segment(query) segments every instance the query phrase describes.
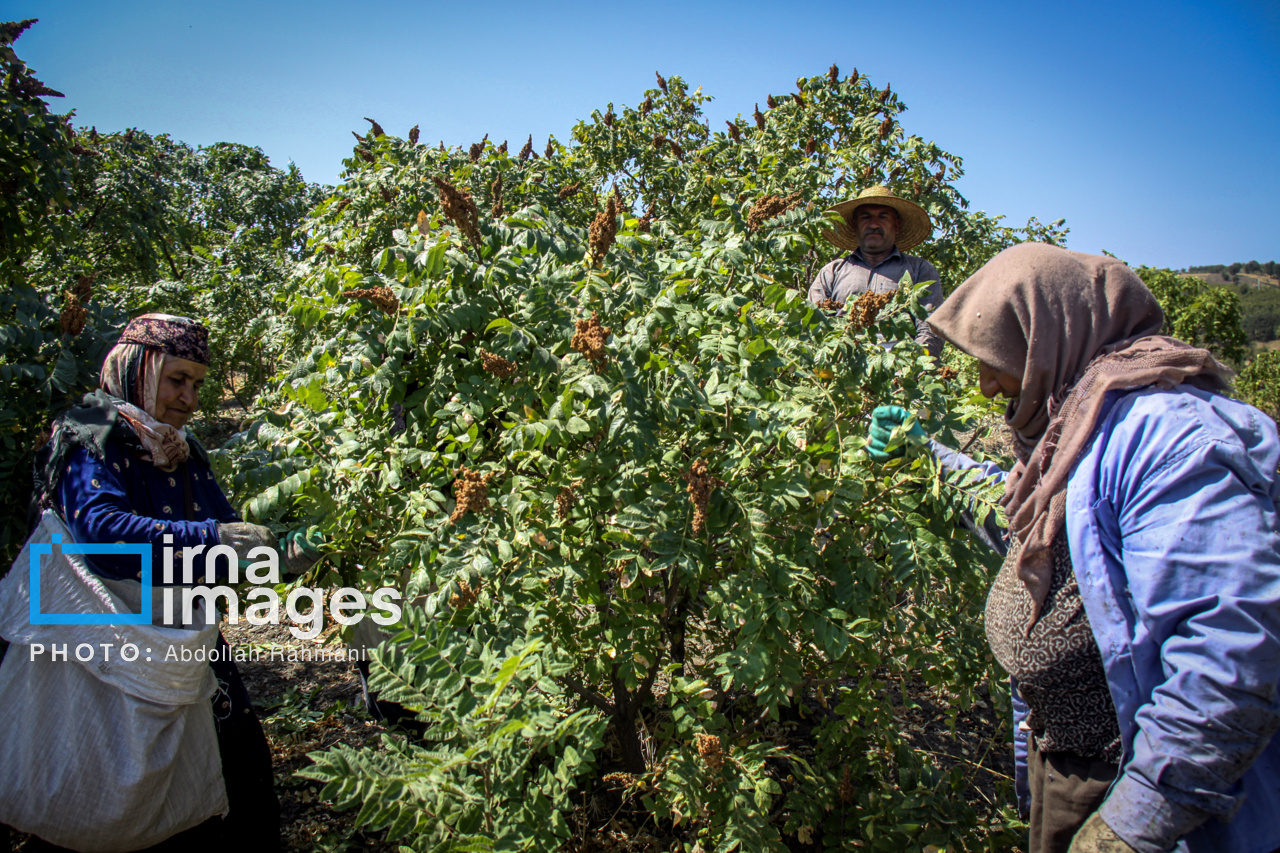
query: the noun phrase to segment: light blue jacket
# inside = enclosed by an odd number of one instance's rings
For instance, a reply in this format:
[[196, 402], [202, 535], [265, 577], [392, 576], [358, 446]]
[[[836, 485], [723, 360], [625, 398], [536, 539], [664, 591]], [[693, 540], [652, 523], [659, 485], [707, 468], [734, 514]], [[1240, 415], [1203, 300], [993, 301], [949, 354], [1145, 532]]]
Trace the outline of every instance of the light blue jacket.
[[[1069, 479], [1067, 518], [1069, 548], [1089, 620], [1099, 645], [1123, 740], [1122, 770], [1100, 811], [1107, 824], [1140, 853], [1160, 853], [1172, 849], [1194, 853], [1270, 853], [1280, 848], [1280, 738], [1271, 737], [1280, 727], [1280, 488], [1276, 474], [1280, 451], [1275, 422], [1248, 405], [1183, 385], [1171, 391], [1146, 389], [1114, 395]], [[1019, 771], [1025, 771], [1025, 748], [1019, 750]], [[1026, 709], [1015, 702], [1016, 724]]]

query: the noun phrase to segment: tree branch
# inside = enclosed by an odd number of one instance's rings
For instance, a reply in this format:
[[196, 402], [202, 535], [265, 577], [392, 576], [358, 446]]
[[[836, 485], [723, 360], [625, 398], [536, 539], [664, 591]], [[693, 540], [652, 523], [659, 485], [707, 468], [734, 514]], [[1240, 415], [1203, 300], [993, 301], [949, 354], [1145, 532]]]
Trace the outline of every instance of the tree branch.
[[174, 277], [178, 280], [183, 280], [182, 274], [178, 269], [175, 262], [170, 253], [166, 243], [161, 241], [160, 245], [165, 258], [169, 265]]
[[581, 698], [607, 714], [613, 715], [616, 707], [601, 695], [589, 689], [580, 681], [572, 676], [561, 676], [562, 684]]

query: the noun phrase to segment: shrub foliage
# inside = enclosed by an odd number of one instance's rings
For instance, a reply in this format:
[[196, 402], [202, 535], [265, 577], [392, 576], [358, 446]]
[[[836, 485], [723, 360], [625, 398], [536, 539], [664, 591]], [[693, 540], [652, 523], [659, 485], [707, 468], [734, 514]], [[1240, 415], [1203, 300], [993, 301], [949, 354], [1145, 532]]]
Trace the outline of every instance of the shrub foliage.
[[[321, 752], [307, 774], [412, 849], [549, 849], [567, 840], [572, 794], [612, 787], [690, 849], [784, 849], [785, 845], [985, 848], [1007, 842], [1009, 830], [956, 795], [967, 774], [910, 747], [894, 723], [893, 705], [908, 680], [946, 688], [963, 708], [993, 671], [979, 619], [991, 562], [956, 526], [962, 510], [991, 511], [993, 494], [969, 478], [946, 478], [923, 452], [880, 467], [863, 454], [867, 413], [881, 402], [905, 403], [944, 439], [962, 427], [958, 392], [913, 340], [920, 288], [908, 282], [892, 300], [846, 318], [827, 316], [803, 299], [809, 279], [834, 251], [821, 239], [826, 205], [881, 181], [927, 206], [937, 229], [925, 252], [955, 281], [1019, 237], [1060, 238], [1060, 224], [1015, 230], [967, 207], [949, 181], [960, 175], [959, 159], [900, 129], [896, 94], [832, 69], [720, 132], [707, 127], [702, 96], [676, 77], [660, 79], [636, 108], [611, 105], [575, 127], [572, 141], [446, 149], [388, 136], [376, 124], [353, 152], [344, 181], [307, 223], [313, 251], [288, 284], [292, 353], [273, 411], [224, 450], [219, 459], [252, 520], [316, 524], [328, 534], [330, 559], [315, 582], [401, 585], [416, 602], [403, 631], [376, 654], [372, 685], [432, 723], [424, 743], [391, 739], [380, 752]], [[800, 716], [816, 728], [808, 745], [787, 744], [771, 723]]]
[[1193, 345], [1208, 348], [1219, 358], [1235, 363], [1241, 362], [1250, 343], [1242, 324], [1241, 300], [1238, 295], [1226, 288], [1209, 286], [1200, 280], [1180, 275], [1172, 270], [1142, 266], [1135, 270], [1160, 303], [1165, 313], [1164, 334], [1179, 338]]
[[1235, 389], [1241, 399], [1260, 409], [1274, 420], [1280, 421], [1280, 353], [1272, 350], [1257, 351], [1239, 374], [1235, 383]]

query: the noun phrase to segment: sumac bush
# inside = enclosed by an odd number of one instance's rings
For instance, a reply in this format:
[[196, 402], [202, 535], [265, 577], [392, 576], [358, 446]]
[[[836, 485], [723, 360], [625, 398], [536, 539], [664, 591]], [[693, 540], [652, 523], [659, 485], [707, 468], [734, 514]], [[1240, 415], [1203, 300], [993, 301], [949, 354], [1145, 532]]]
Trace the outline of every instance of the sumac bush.
[[1197, 279], [1181, 275], [1172, 270], [1142, 266], [1135, 270], [1156, 297], [1165, 313], [1164, 334], [1174, 336], [1191, 344], [1212, 350], [1217, 357], [1237, 364], [1243, 362], [1249, 343], [1242, 324], [1241, 301], [1239, 295], [1226, 288], [1211, 286]]
[[1270, 350], [1263, 350], [1256, 353], [1240, 372], [1234, 383], [1235, 389], [1241, 399], [1255, 406], [1276, 420], [1280, 420], [1280, 353]]
[[0, 89], [0, 196], [0, 574], [6, 572], [28, 534], [27, 512], [32, 490], [32, 460], [35, 450], [47, 439], [50, 417], [69, 405], [96, 382], [97, 370], [120, 324], [121, 314], [102, 302], [94, 276], [83, 271], [60, 270], [58, 276], [42, 282], [32, 271], [33, 260], [50, 245], [70, 238], [61, 213], [71, 205], [70, 180], [79, 162], [88, 156], [72, 128], [70, 116], [53, 113], [44, 99], [62, 95], [41, 82], [16, 54], [13, 44], [35, 20], [0, 23], [0, 75], [6, 83]]
[[[372, 132], [357, 145], [343, 182], [307, 223], [313, 251], [287, 286], [292, 354], [271, 411], [218, 455], [252, 521], [317, 524], [331, 540], [313, 583], [400, 585], [412, 601], [401, 632], [375, 654], [372, 685], [431, 724], [423, 742], [389, 736], [382, 749], [319, 752], [306, 775], [326, 782], [326, 794], [412, 849], [552, 850], [570, 838], [570, 811], [592, 790], [619, 791], [677, 849], [768, 850], [799, 844], [833, 848], [986, 850], [1009, 843], [1012, 811], [1002, 803], [981, 813], [959, 795], [966, 773], [909, 746], [893, 714], [909, 680], [949, 691], [953, 714], [997, 678], [980, 623], [992, 558], [957, 527], [961, 512], [992, 512], [993, 488], [945, 473], [920, 449], [882, 467], [863, 453], [868, 412], [887, 401], [909, 406], [943, 441], [969, 426], [958, 414], [969, 399], [912, 340], [921, 288], [909, 282], [861, 326], [822, 313], [803, 298], [809, 279], [834, 251], [823, 239], [825, 206], [867, 184], [883, 182], [926, 205], [937, 227], [924, 251], [953, 282], [1019, 237], [1059, 238], [1058, 225], [1014, 230], [967, 208], [951, 184], [960, 160], [900, 128], [898, 96], [832, 69], [723, 133], [711, 131], [682, 79], [662, 78], [637, 108], [609, 106], [575, 128], [571, 144], [439, 148]], [[801, 715], [814, 729], [803, 745], [778, 737], [776, 721]]]

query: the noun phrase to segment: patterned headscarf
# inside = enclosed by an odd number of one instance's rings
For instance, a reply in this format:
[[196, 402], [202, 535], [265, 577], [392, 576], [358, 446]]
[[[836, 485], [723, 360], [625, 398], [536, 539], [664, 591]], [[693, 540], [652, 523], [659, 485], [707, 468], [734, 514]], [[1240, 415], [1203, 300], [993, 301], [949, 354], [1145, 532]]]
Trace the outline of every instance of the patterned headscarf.
[[166, 354], [208, 366], [210, 362], [208, 329], [190, 318], [160, 313], [140, 315], [131, 321], [122, 332], [118, 344], [134, 343], [158, 349]]
[[1109, 391], [1149, 387], [1171, 388], [1186, 382], [1211, 391], [1226, 390], [1222, 368], [1209, 352], [1160, 334], [1164, 312], [1140, 278], [1120, 260], [1070, 251], [1046, 244], [1025, 243], [1003, 250], [956, 289], [927, 320], [942, 338], [1003, 373], [1021, 377], [1020, 394], [1008, 404], [1004, 420], [1013, 432], [1019, 460], [1006, 480], [1004, 502], [1011, 529], [1021, 544], [1017, 570], [1039, 609], [1046, 598], [1052, 574], [1052, 541], [1065, 524], [1067, 483], [1076, 461], [1089, 445]]
[[187, 459], [189, 454], [186, 431], [161, 422], [155, 416], [159, 384], [166, 358], [177, 357], [205, 365], [209, 364], [208, 329], [190, 319], [167, 314], [147, 314], [134, 319], [125, 328], [118, 343], [107, 355], [100, 374], [100, 385], [108, 393], [121, 401], [117, 406], [119, 413], [135, 431], [145, 450], [144, 457], [163, 470], [172, 470]]

